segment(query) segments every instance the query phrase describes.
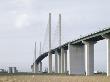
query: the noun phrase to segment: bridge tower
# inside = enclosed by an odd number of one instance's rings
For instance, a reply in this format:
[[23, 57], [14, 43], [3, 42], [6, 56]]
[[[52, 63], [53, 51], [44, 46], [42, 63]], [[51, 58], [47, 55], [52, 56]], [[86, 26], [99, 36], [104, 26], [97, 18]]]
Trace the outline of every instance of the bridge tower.
[[[56, 49], [55, 54], [55, 73], [61, 73], [61, 50], [59, 53]], [[59, 36], [58, 41], [60, 47], [61, 45], [61, 14], [59, 14], [58, 25], [58, 38]]]
[[52, 60], [51, 47], [51, 13], [49, 13], [49, 37], [48, 35], [49, 39], [49, 46], [48, 59], [48, 73], [52, 73]]

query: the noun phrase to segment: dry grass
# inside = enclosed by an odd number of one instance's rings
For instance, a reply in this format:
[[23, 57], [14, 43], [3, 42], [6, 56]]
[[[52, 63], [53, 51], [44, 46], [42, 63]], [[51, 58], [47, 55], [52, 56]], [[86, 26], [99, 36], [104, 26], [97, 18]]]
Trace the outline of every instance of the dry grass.
[[15, 75], [11, 76], [0, 76], [0, 82], [110, 82], [110, 77], [104, 76], [66, 76], [58, 75], [60, 76], [54, 75], [34, 75], [36, 76], [32, 75], [19, 75], [13, 76]]

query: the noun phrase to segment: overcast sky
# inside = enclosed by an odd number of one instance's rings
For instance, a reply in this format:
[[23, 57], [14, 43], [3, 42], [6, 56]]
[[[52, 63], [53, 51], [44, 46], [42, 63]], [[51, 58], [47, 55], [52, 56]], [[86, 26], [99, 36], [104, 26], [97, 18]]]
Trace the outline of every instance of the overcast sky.
[[[0, 0], [0, 68], [6, 68], [9, 66], [16, 66], [21, 70], [30, 71], [30, 65], [31, 65], [33, 61], [34, 49], [34, 43], [36, 40], [37, 44], [37, 53], [39, 50], [39, 44], [41, 40], [43, 43], [44, 36], [48, 21], [48, 15], [50, 11], [52, 14], [52, 31], [53, 33], [57, 25], [58, 19], [58, 14], [61, 13], [62, 15], [62, 41], [63, 43], [74, 39], [74, 38], [78, 38], [81, 34], [83, 37], [83, 35], [99, 30], [103, 28], [110, 27], [110, 0]], [[106, 72], [106, 41], [104, 40], [105, 41], [98, 42], [95, 47], [95, 69], [98, 70], [105, 70]], [[47, 65], [44, 61], [45, 66]], [[38, 53], [37, 56], [39, 55]]]

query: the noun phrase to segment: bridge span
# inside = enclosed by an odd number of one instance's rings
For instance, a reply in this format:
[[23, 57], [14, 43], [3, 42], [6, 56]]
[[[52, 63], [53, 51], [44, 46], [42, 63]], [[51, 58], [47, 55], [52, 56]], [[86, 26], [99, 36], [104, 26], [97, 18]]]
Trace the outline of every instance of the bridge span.
[[[55, 54], [55, 73], [67, 73], [67, 55], [69, 55], [69, 74], [80, 74], [93, 75], [94, 73], [94, 46], [97, 42], [98, 41], [105, 39], [107, 40], [107, 76], [109, 76], [110, 74], [110, 28], [107, 28], [103, 29], [99, 31], [89, 34], [85, 36], [83, 36], [77, 39], [66, 43], [61, 45], [60, 43], [59, 46], [53, 49], [52, 50], [50, 46], [49, 52], [48, 50], [47, 52], [41, 54], [36, 60], [35, 62], [35, 66], [39, 67], [38, 66], [40, 63], [40, 68], [43, 68], [42, 67], [42, 60], [46, 57], [48, 56], [49, 65], [48, 66], [48, 73], [52, 73], [52, 54]], [[49, 19], [50, 21], [48, 22], [51, 23], [51, 14], [49, 15]], [[36, 67], [36, 71], [37, 73], [39, 69], [37, 68]], [[59, 19], [59, 24], [61, 24], [61, 20], [60, 21]], [[61, 30], [61, 25], [59, 25], [60, 30]], [[49, 40], [51, 44], [51, 39], [49, 39]], [[51, 28], [51, 24], [50, 24], [50, 28]], [[60, 20], [61, 19], [60, 17], [59, 15]], [[51, 31], [52, 30], [48, 31], [51, 32]], [[52, 44], [48, 45], [51, 46], [51, 45]], [[33, 66], [34, 68], [34, 63]], [[58, 31], [60, 32], [62, 31]], [[49, 37], [51, 37], [50, 35]], [[43, 69], [40, 69], [41, 70]]]

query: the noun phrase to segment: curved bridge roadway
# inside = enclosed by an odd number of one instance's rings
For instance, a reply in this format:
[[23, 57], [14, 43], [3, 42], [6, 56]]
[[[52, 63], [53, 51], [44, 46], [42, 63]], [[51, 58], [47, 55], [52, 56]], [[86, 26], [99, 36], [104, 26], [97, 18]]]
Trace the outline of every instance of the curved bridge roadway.
[[[57, 50], [60, 50], [61, 46], [62, 47], [67, 49], [68, 48], [68, 44], [83, 44], [82, 40], [83, 41], [97, 41], [105, 39], [103, 36], [103, 35], [108, 34], [110, 34], [110, 28], [106, 28], [108, 29], [104, 29], [100, 31], [92, 33], [88, 35], [77, 39], [70, 42], [68, 42], [62, 45], [57, 47], [58, 48], [52, 49], [51, 48], [51, 53], [54, 54], [55, 54], [56, 49]], [[37, 64], [43, 60], [44, 58], [48, 56], [48, 52], [46, 52], [42, 54], [36, 59], [36, 62]]]
[[[107, 39], [107, 75], [110, 75], [110, 62], [109, 64], [110, 60], [110, 28], [105, 28], [105, 29], [92, 33], [88, 35], [84, 36], [72, 41], [66, 43], [62, 45], [50, 50], [50, 53], [49, 51], [42, 54], [37, 58], [35, 62], [38, 64], [46, 57], [48, 56], [48, 53], [55, 54], [56, 51], [59, 52], [63, 53], [62, 52], [62, 47], [65, 50], [69, 50], [70, 54], [69, 53], [70, 57], [71, 60], [69, 60], [70, 62], [70, 70], [69, 74], [80, 74], [82, 69], [83, 71], [82, 73], [84, 74], [86, 71], [86, 75], [92, 75], [94, 72], [94, 45], [97, 41], [105, 39]], [[82, 46], [85, 45], [86, 47], [84, 52]], [[75, 59], [74, 57], [78, 56], [76, 55], [80, 55]], [[73, 53], [75, 55], [72, 59]], [[64, 70], [64, 68], [59, 68], [62, 70]], [[79, 56], [82, 54], [84, 54], [83, 56]], [[64, 67], [62, 64], [63, 63], [59, 64]], [[80, 59], [83, 57], [84, 57], [84, 59]], [[85, 60], [86, 62], [85, 64], [84, 62]], [[77, 62], [77, 66], [76, 63], [73, 62]], [[95, 43], [90, 43], [93, 42]], [[78, 45], [77, 47], [75, 46]], [[75, 67], [77, 68], [72, 68]], [[71, 46], [72, 44], [72, 48]], [[76, 49], [78, 50], [75, 50]], [[73, 52], [74, 50], [74, 53]], [[64, 62], [64, 59], [63, 60]], [[83, 65], [82, 63], [83, 62]]]

